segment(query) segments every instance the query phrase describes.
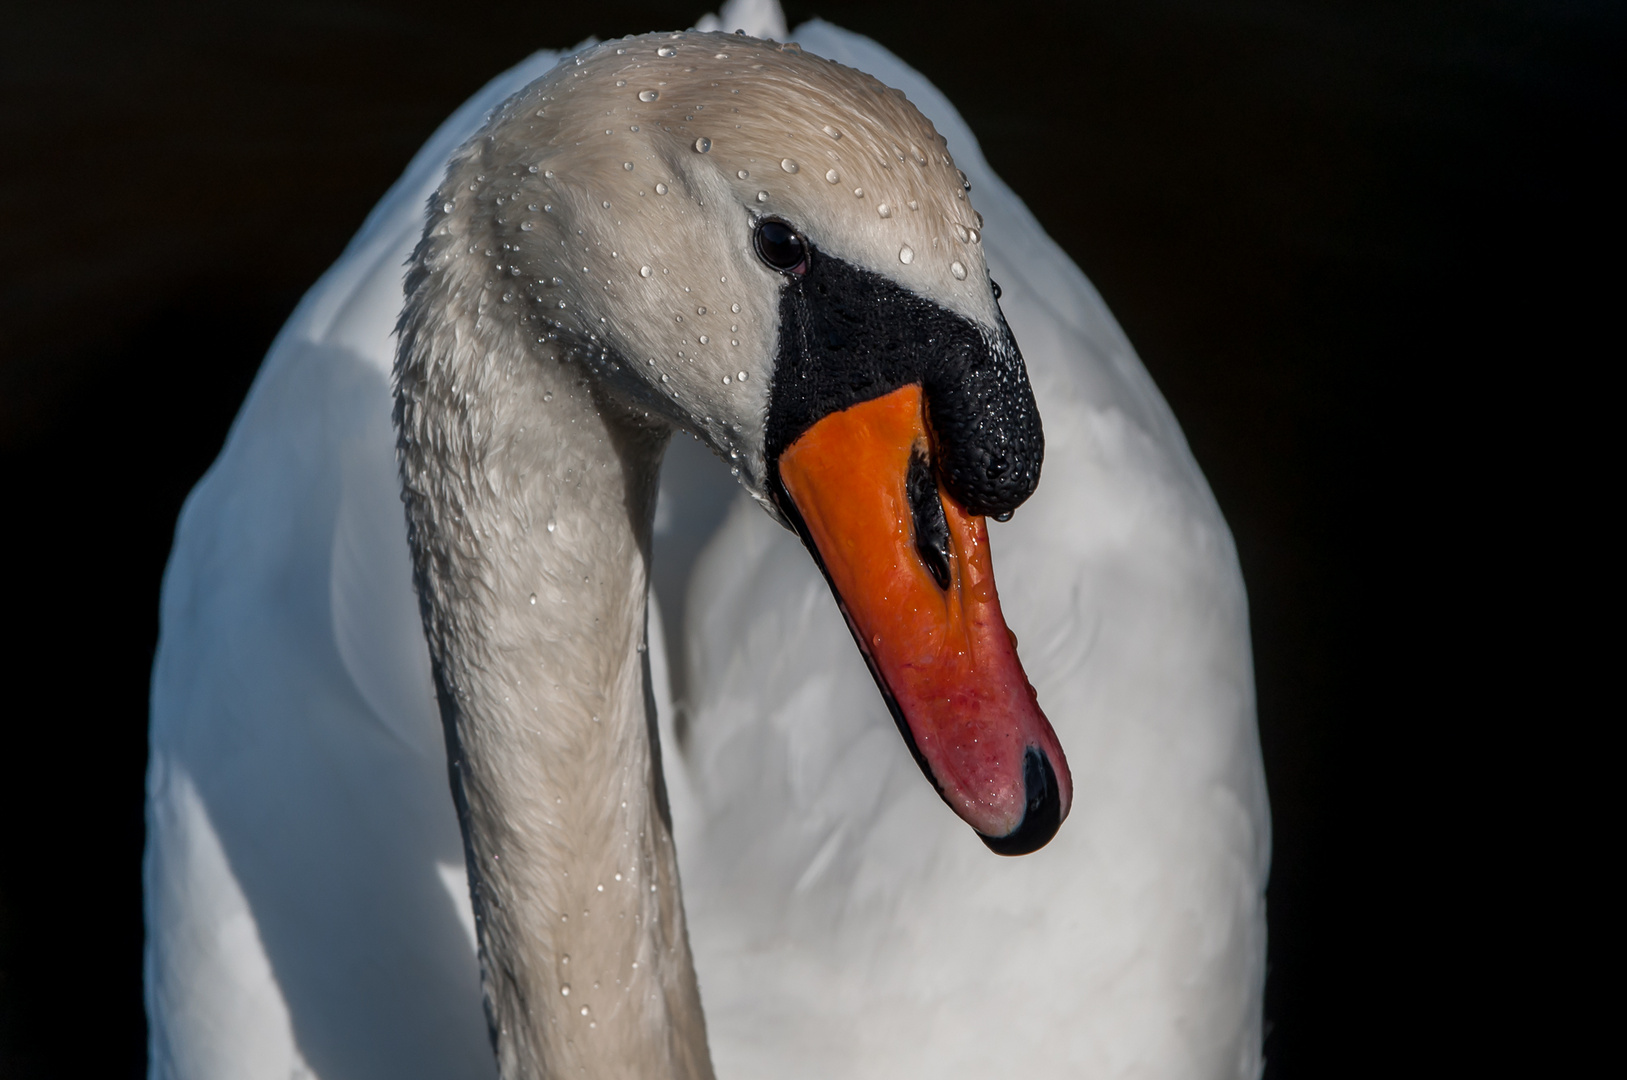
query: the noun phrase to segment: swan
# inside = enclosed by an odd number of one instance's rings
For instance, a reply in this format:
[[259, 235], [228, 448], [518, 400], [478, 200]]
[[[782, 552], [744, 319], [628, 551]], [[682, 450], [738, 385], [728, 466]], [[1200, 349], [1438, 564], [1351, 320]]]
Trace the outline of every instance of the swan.
[[[438, 130], [277, 338], [217, 461], [186, 502], [166, 574], [153, 682], [148, 804], [146, 979], [153, 1077], [891, 1076], [1255, 1076], [1259, 1070], [1269, 824], [1254, 721], [1245, 595], [1228, 531], [1172, 416], [1096, 293], [989, 169], [953, 108], [923, 79], [874, 43], [818, 21], [797, 28], [799, 47], [717, 32], [650, 35], [533, 57], [488, 85]], [[1011, 375], [1018, 341], [1044, 424], [1044, 480], [1009, 522], [982, 526], [965, 507], [1006, 515], [1034, 483], [1020, 378], [983, 395], [908, 379], [875, 397], [847, 386], [776, 401], [797, 354], [784, 341], [828, 343], [832, 288], [856, 323], [924, 314], [976, 334], [954, 342]], [[993, 668], [946, 678], [1015, 690], [986, 708], [1005, 753], [956, 752], [891, 646], [921, 631], [873, 594], [877, 558], [897, 550], [916, 561], [919, 595], [1000, 573], [972, 652], [1002, 644]], [[784, 38], [771, 5], [735, 4], [721, 21]], [[696, 548], [711, 534], [676, 588], [659, 589], [662, 551]], [[970, 445], [1016, 464], [998, 477], [954, 455]], [[888, 504], [860, 482], [886, 473], [905, 498]], [[890, 525], [940, 542], [887, 547]], [[726, 484], [745, 491], [708, 519]], [[662, 633], [662, 599], [683, 625]], [[918, 494], [940, 493], [941, 523]]]

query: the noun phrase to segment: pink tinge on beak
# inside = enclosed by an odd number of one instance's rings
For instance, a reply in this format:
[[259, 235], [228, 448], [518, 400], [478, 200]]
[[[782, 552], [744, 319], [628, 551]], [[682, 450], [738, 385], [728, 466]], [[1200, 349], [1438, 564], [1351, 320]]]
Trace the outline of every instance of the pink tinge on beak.
[[793, 505], [806, 541], [818, 556], [851, 628], [918, 761], [950, 807], [998, 853], [1015, 855], [1035, 851], [1052, 837], [1071, 807], [1071, 778], [1063, 752], [1017, 657], [1015, 639], [1004, 621], [994, 581], [985, 519], [966, 512], [922, 464], [931, 453], [919, 386], [912, 385], [824, 417], [800, 436], [778, 459], [780, 480]]

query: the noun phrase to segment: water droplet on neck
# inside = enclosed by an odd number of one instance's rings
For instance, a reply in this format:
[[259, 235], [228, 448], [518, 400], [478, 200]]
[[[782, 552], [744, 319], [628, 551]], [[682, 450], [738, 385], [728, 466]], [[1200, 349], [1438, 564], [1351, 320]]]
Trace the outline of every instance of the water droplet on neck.
[[904, 245], [900, 248], [899, 255], [900, 262], [906, 265], [912, 263], [915, 256], [913, 249], [908, 245]]
[[781, 167], [785, 172], [795, 174], [799, 169], [799, 165], [792, 159], [786, 158], [781, 161]]
[[879, 216], [884, 218], [888, 218], [892, 216], [892, 208], [888, 203], [882, 202], [877, 208]]
[[561, 995], [566, 997], [570, 996], [571, 988], [568, 984], [563, 984], [560, 988]]
[[951, 263], [951, 274], [958, 280], [964, 280], [968, 274], [962, 263], [956, 261]]
[[639, 92], [638, 99], [644, 102], [654, 102], [659, 96], [659, 91], [651, 89], [647, 89]]
[[749, 171], [742, 169], [737, 172], [737, 177], [742, 180], [749, 179]]
[[708, 152], [711, 148], [712, 144], [711, 140], [705, 136], [700, 136], [693, 145], [696, 152], [704, 154]]
[[657, 55], [664, 58], [668, 58], [674, 56], [676, 52], [675, 48], [671, 46], [662, 46], [657, 49]]
[[756, 196], [757, 202], [765, 202], [768, 197], [768, 192], [764, 191], [759, 191]]
[[741, 309], [740, 304], [734, 302], [731, 306], [731, 311], [734, 313], [739, 313]]
[[834, 169], [829, 169], [825, 175], [826, 181], [834, 185], [840, 181], [840, 174]]
[[549, 534], [556, 532], [556, 522], [554, 519], [550, 518], [546, 524], [546, 529]]
[[659, 195], [665, 195], [669, 190], [667, 185], [663, 182], [658, 182], [655, 186], [655, 192]]
[[837, 129], [828, 124], [823, 126], [823, 131], [832, 138], [838, 140], [842, 137], [842, 133]]
[[529, 597], [529, 603], [534, 606], [538, 600], [537, 594], [533, 592]]

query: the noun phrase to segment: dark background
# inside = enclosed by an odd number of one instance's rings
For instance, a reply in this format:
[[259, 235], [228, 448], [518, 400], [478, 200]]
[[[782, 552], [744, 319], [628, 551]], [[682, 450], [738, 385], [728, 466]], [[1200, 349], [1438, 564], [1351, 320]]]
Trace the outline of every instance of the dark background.
[[[1562, 985], [1512, 985], [1507, 968], [1542, 954], [1515, 910], [1540, 837], [1515, 803], [1504, 735], [1514, 723], [1539, 735], [1513, 752], [1541, 760], [1543, 739], [1499, 618], [1550, 586], [1528, 580], [1517, 553], [1563, 515], [1534, 433], [1572, 421], [1623, 351], [1590, 337], [1589, 322], [1619, 309], [1621, 176], [1605, 155], [1624, 146], [1622, 4], [1159, 0], [1130, 4], [828, 2], [787, 4], [791, 26], [814, 13], [878, 39], [933, 80], [964, 113], [992, 164], [1100, 288], [1173, 407], [1235, 533], [1251, 598], [1261, 731], [1276, 828], [1271, 885], [1268, 1076], [1278, 1078], [1430, 1071], [1465, 1055], [1555, 1063], [1574, 1033], [1501, 1023]], [[140, 878], [146, 699], [161, 573], [180, 501], [211, 460], [274, 332], [433, 128], [474, 89], [535, 48], [693, 23], [704, 3], [453, 4], [429, 0], [132, 4], [60, 0], [0, 6], [0, 571], [10, 630], [0, 802], [0, 1077], [143, 1075]]]

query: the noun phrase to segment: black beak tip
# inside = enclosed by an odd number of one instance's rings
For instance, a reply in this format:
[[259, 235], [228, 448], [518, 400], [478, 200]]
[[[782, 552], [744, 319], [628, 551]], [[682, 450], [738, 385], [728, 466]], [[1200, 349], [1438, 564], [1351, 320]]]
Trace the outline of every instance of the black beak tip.
[[1045, 846], [1056, 835], [1061, 823], [1060, 793], [1054, 770], [1047, 756], [1035, 746], [1027, 749], [1024, 760], [1024, 775], [1026, 805], [1023, 819], [1013, 831], [1002, 837], [992, 837], [979, 833], [979, 837], [996, 854], [1011, 856], [1029, 854]]

